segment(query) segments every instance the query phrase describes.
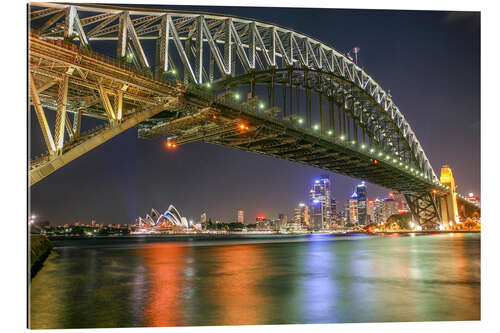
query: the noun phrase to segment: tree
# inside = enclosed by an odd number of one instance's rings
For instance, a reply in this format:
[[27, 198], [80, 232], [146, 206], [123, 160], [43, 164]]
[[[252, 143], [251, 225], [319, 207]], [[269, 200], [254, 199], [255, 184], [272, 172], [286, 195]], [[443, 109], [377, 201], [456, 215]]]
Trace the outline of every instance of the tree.
[[399, 229], [407, 230], [411, 229], [410, 227], [410, 223], [412, 219], [412, 214], [408, 212], [409, 213], [398, 214], [394, 214], [390, 216], [387, 220], [387, 224], [392, 225], [396, 223]]

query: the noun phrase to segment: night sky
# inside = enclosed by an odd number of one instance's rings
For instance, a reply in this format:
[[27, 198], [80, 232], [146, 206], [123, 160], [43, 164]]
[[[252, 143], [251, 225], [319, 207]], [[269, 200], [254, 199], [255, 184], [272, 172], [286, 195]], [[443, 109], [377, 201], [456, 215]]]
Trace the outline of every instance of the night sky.
[[[199, 220], [200, 213], [206, 212], [208, 217], [228, 222], [235, 221], [238, 208], [244, 210], [246, 220], [251, 221], [258, 215], [274, 217], [281, 213], [291, 215], [296, 204], [307, 201], [308, 191], [314, 179], [322, 174], [329, 174], [333, 184], [333, 194], [340, 208], [359, 180], [282, 160], [203, 143], [191, 143], [180, 147], [175, 151], [166, 151], [160, 140], [149, 141], [137, 138], [137, 128], [132, 128], [60, 169], [31, 188], [31, 211], [43, 220], [48, 220], [54, 225], [76, 222], [88, 223], [93, 218], [99, 223], [131, 223], [139, 215], [144, 216], [152, 207], [164, 212], [172, 202], [187, 219]], [[183, 9], [241, 16], [274, 23], [314, 37], [342, 52], [350, 51], [355, 46], [360, 47], [359, 64], [385, 89], [391, 91], [394, 100], [414, 130], [438, 176], [443, 163], [451, 165], [460, 193], [480, 193], [480, 13], [458, 12], [262, 8], [243, 7], [150, 6], [157, 8]], [[31, 156], [38, 155], [42, 150], [38, 125], [32, 111], [31, 130]], [[385, 197], [389, 191], [368, 183], [368, 198]], [[49, 120], [54, 118], [54, 112], [46, 110]]]

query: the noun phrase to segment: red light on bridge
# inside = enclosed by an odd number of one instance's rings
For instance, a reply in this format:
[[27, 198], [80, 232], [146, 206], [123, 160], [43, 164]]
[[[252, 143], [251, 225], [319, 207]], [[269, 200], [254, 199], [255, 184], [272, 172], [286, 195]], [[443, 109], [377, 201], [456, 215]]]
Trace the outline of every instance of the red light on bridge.
[[373, 162], [375, 165], [378, 165], [379, 161], [376, 159], [374, 159]]
[[167, 141], [165, 145], [166, 145], [167, 149], [175, 149], [177, 146], [177, 144], [173, 142], [169, 141]]
[[215, 119], [217, 118], [216, 115], [213, 115], [212, 118]]

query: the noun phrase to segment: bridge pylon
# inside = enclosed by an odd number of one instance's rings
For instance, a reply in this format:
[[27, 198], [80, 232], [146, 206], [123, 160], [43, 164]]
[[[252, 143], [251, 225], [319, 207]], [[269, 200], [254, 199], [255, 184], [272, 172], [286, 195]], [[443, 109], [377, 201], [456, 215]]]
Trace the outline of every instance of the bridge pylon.
[[441, 173], [440, 182], [449, 188], [449, 192], [444, 196], [440, 198], [441, 209], [442, 223], [445, 228], [449, 228], [456, 223], [460, 223], [458, 210], [457, 199], [456, 185], [454, 179], [451, 167], [448, 165], [443, 165], [441, 169]]

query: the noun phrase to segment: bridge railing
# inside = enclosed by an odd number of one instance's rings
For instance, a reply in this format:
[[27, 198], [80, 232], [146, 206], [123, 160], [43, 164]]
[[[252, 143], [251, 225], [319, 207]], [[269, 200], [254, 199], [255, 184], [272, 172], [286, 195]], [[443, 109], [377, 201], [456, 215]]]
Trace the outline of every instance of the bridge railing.
[[124, 60], [111, 57], [95, 52], [88, 48], [76, 44], [70, 41], [62, 39], [49, 39], [47, 38], [41, 39], [41, 32], [35, 29], [30, 29], [29, 33], [31, 37], [43, 40], [43, 41], [68, 50], [79, 53], [80, 55], [89, 57], [91, 58], [135, 74], [146, 78], [155, 80], [165, 84], [174, 85], [179, 81], [175, 77], [167, 73], [154, 77], [152, 71], [148, 68], [141, 68], [129, 63]]

